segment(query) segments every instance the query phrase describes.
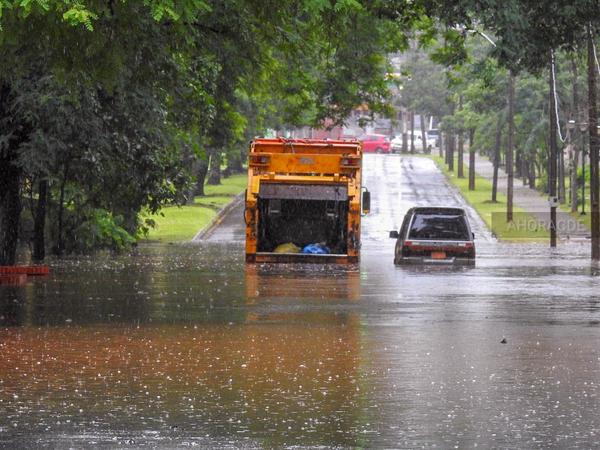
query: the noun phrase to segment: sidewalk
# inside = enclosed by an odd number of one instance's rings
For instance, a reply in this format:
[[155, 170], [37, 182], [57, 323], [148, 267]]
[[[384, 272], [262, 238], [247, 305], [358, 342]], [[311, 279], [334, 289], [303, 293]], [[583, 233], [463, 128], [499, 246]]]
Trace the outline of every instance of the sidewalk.
[[[547, 197], [538, 191], [523, 185], [522, 180], [515, 177], [513, 187], [513, 200], [514, 204], [533, 216], [537, 221], [548, 229], [550, 221], [550, 210]], [[568, 240], [585, 240], [590, 238], [590, 231], [569, 214], [557, 208], [557, 235], [559, 239]], [[480, 155], [476, 152], [475, 170], [478, 175], [489, 180], [491, 182], [493, 178], [493, 165], [488, 158]], [[505, 171], [501, 168], [498, 169], [498, 192], [506, 194], [507, 188], [507, 176]], [[468, 158], [468, 154], [466, 152], [465, 164], [468, 168], [469, 163]], [[503, 207], [502, 211], [506, 211]]]

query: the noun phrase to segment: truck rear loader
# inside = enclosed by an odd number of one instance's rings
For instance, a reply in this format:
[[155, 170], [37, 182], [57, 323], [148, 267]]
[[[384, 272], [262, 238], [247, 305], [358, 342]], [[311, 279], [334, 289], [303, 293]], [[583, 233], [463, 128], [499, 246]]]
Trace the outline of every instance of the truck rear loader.
[[[355, 263], [359, 261], [361, 215], [368, 213], [370, 202], [370, 193], [361, 187], [362, 149], [359, 141], [291, 139], [276, 138], [272, 139], [255, 139], [250, 145], [248, 167], [248, 182], [244, 214], [246, 229], [246, 262], [296, 262]], [[328, 251], [322, 254], [285, 251], [286, 246], [281, 244], [288, 244], [287, 248], [303, 249], [311, 244], [317, 244]]]

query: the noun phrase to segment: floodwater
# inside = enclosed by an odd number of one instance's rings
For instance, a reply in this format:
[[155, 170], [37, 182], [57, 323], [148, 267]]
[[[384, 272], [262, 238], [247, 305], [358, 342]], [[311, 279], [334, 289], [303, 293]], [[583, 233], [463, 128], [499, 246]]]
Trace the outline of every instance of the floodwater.
[[551, 251], [546, 245], [497, 244], [474, 213], [469, 213], [477, 237], [478, 259], [475, 267], [395, 267], [392, 262], [394, 241], [387, 238], [388, 231], [400, 225], [403, 213], [413, 204], [464, 204], [427, 159], [368, 154], [365, 181], [372, 193], [372, 215], [365, 218], [361, 266], [245, 266], [240, 233], [217, 233], [223, 237], [191, 245], [145, 245], [130, 255], [66, 259], [52, 263], [53, 273], [22, 286], [0, 286], [0, 447], [211, 448], [349, 447], [386, 448], [592, 448], [600, 446], [600, 269], [589, 262], [589, 246], [570, 242]]

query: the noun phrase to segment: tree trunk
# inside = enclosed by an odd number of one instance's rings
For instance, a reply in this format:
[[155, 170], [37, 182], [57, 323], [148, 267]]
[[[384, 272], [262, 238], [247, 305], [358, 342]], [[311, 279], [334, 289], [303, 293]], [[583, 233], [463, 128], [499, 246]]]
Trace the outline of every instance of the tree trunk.
[[45, 257], [45, 228], [48, 193], [48, 183], [47, 179], [43, 178], [39, 180], [38, 187], [38, 198], [34, 221], [33, 249], [32, 258], [37, 261], [42, 261]]
[[497, 202], [498, 171], [500, 163], [500, 155], [502, 135], [502, 124], [503, 126], [502, 114], [500, 114], [498, 118], [497, 128], [496, 132], [495, 141], [494, 153], [493, 158], [493, 169], [492, 192], [492, 196], [491, 201], [495, 203]]
[[14, 154], [10, 149], [5, 156], [0, 157], [0, 265], [12, 265], [15, 263], [19, 229], [21, 208], [22, 207], [20, 190], [21, 180], [21, 171], [14, 163]]
[[507, 184], [507, 203], [506, 218], [507, 222], [513, 222], [513, 196], [514, 178], [513, 171], [514, 167], [513, 163], [514, 141], [514, 106], [515, 84], [515, 74], [510, 70], [509, 77], [508, 108], [508, 134], [507, 139], [506, 162]]
[[588, 121], [589, 143], [590, 165], [590, 185], [591, 207], [591, 256], [592, 260], [600, 260], [600, 210], [599, 206], [600, 189], [598, 173], [599, 145], [597, 123], [598, 125], [596, 98], [596, 73], [594, 39], [591, 28], [588, 28]]
[[200, 159], [198, 162], [198, 168], [196, 174], [197, 174], [195, 187], [194, 194], [198, 196], [205, 196], [205, 192], [204, 187], [208, 170], [208, 161], [205, 159]]
[[403, 110], [402, 123], [402, 148], [401, 152], [405, 154], [408, 153], [409, 148], [408, 145], [408, 135], [407, 128], [409, 127], [409, 123], [406, 123], [410, 121], [408, 114], [410, 114], [405, 110]]
[[475, 190], [476, 187], [475, 182], [475, 164], [476, 166], [475, 158], [474, 137], [475, 130], [470, 128], [469, 133], [469, 185], [468, 190]]
[[535, 164], [532, 157], [528, 162], [528, 168], [529, 186], [532, 190], [536, 188], [536, 171]]
[[[458, 133], [456, 137], [457, 141], [457, 149], [458, 157], [457, 166], [458, 164], [457, 173], [457, 178], [464, 178], [464, 170], [463, 166], [464, 160], [464, 133], [463, 135], [462, 124], [461, 127], [458, 131]], [[458, 106], [458, 112], [460, 113], [462, 109], [463, 100], [462, 95], [459, 95]]]
[[411, 132], [410, 139], [410, 153], [413, 154], [415, 153], [415, 136], [414, 129], [415, 125], [414, 116], [414, 112], [410, 111], [410, 134]]
[[556, 229], [556, 211], [555, 200], [557, 200], [557, 132], [556, 105], [556, 100], [554, 91], [555, 87], [554, 70], [554, 53], [551, 51], [551, 60], [549, 82], [549, 89], [550, 93], [549, 100], [550, 106], [549, 110], [550, 116], [550, 127], [549, 146], [550, 150], [549, 159], [548, 186], [549, 196], [551, 200], [550, 213], [550, 247], [556, 247], [557, 240]]
[[59, 200], [58, 209], [58, 221], [57, 242], [54, 248], [54, 253], [59, 256], [63, 254], [64, 250], [63, 228], [64, 214], [64, 206], [65, 188], [68, 177], [69, 167], [68, 161], [65, 165], [63, 173], [63, 178], [61, 183]]
[[520, 171], [522, 179], [523, 186], [527, 186], [528, 180], [528, 159], [526, 155], [524, 154], [523, 150], [521, 150], [521, 154]]
[[221, 163], [221, 152], [213, 148], [209, 153], [208, 171], [208, 175], [207, 184], [212, 185], [217, 185], [221, 184], [221, 171], [220, 167]]
[[241, 153], [237, 151], [232, 151], [228, 154], [226, 171], [229, 175], [233, 174], [242, 173], [243, 171], [242, 161], [241, 157]]
[[450, 136], [448, 133], [444, 133], [444, 143], [445, 159], [445, 163], [447, 166], [451, 163], [449, 161], [450, 153]]
[[456, 138], [454, 134], [449, 134], [448, 143], [448, 169], [451, 173], [452, 172], [454, 171], [454, 155], [456, 142]]
[[446, 144], [446, 140], [444, 135], [445, 134], [440, 131], [439, 136], [439, 143], [438, 154], [441, 159], [444, 155], [444, 147]]
[[464, 178], [464, 168], [463, 166], [464, 162], [463, 160], [464, 156], [464, 136], [462, 131], [460, 131], [458, 135], [458, 169], [457, 174], [458, 178]]
[[425, 128], [425, 119], [424, 115], [420, 114], [421, 130], [421, 137], [423, 144], [423, 153], [428, 154], [430, 153], [430, 150], [427, 144], [427, 136]]
[[570, 184], [571, 185], [570, 192], [570, 207], [571, 212], [577, 212], [578, 208], [578, 187], [577, 170], [579, 163], [579, 154], [580, 152], [578, 147], [574, 146], [572, 150], [573, 152], [573, 157], [571, 161], [571, 165]]
[[[22, 170], [16, 165], [17, 150], [26, 137], [24, 131], [10, 138], [7, 143], [7, 147], [0, 151], [0, 265], [11, 265], [15, 264], [20, 222], [21, 205], [21, 184]], [[0, 124], [8, 124], [9, 128], [14, 125], [12, 118], [13, 112], [11, 103], [11, 87], [7, 84], [0, 84]], [[11, 134], [2, 130], [0, 134]]]

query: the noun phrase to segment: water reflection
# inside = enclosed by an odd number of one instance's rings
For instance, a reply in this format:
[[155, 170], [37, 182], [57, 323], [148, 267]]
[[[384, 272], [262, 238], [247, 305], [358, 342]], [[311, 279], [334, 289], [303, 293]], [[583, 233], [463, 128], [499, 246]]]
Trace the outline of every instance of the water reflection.
[[[249, 271], [234, 252], [211, 253], [211, 249], [192, 247], [154, 253], [155, 247], [140, 255], [103, 260], [101, 270], [92, 270], [99, 262], [87, 258], [60, 263], [51, 277], [30, 283], [26, 287], [2, 289], [0, 308], [0, 445], [31, 446], [51, 443], [77, 447], [94, 443], [113, 445], [151, 443], [158, 446], [196, 444], [215, 447], [310, 445], [357, 446], [363, 429], [361, 403], [366, 390], [361, 388], [361, 329], [359, 313], [343, 308], [360, 297], [359, 268], [328, 267], [320, 274], [309, 271]], [[259, 291], [260, 296], [246, 294]]]
[[321, 300], [340, 299], [356, 301], [360, 298], [360, 276], [359, 267], [354, 265], [347, 266], [341, 265], [300, 265], [280, 264], [276, 265], [260, 264], [252, 264], [245, 267], [246, 295], [247, 299], [290, 298], [294, 299], [301, 298], [305, 299], [312, 298]]
[[529, 447], [597, 447], [600, 422], [595, 412], [600, 406], [600, 297], [593, 267], [588, 262], [586, 250], [568, 246], [552, 253], [540, 247], [519, 247], [522, 257], [512, 257], [515, 247], [493, 244], [480, 246], [476, 267], [393, 267], [392, 248], [366, 241], [361, 267], [297, 267], [245, 266], [240, 246], [148, 247], [131, 256], [76, 259], [56, 262], [52, 276], [28, 282], [26, 286], [0, 286], [0, 447], [148, 446], [169, 448], [196, 444], [216, 448], [308, 446], [341, 447]]
[[233, 436], [242, 443], [246, 437], [267, 445], [326, 443], [337, 445], [356, 445], [355, 437], [362, 427], [360, 413], [361, 395], [359, 379], [359, 324], [356, 314], [312, 313], [287, 317], [283, 314], [249, 316], [245, 324], [191, 326], [143, 326], [135, 328], [102, 326], [81, 327], [5, 328], [0, 334], [2, 357], [0, 367], [2, 417], [0, 421], [0, 440], [9, 429], [12, 440], [47, 433], [49, 437], [84, 431], [97, 437], [111, 431], [115, 435], [139, 436], [147, 429], [158, 430], [157, 440], [171, 435], [174, 428], [180, 438], [209, 437], [214, 443], [226, 441]]

